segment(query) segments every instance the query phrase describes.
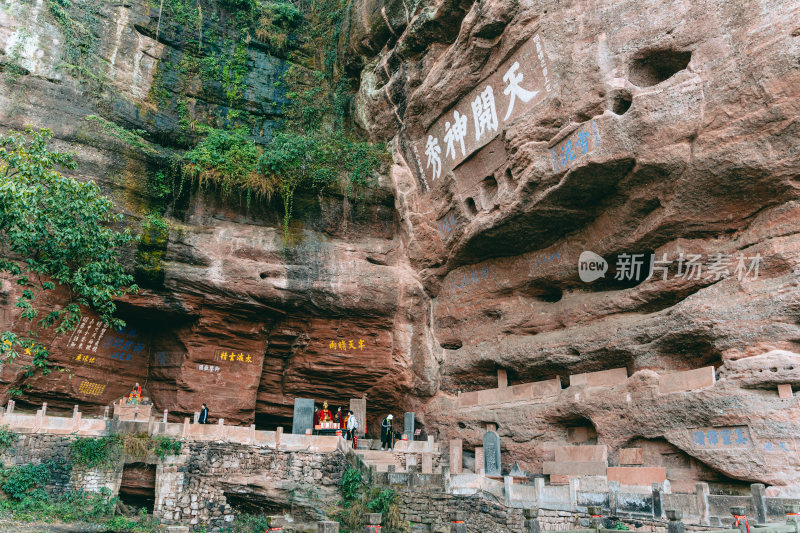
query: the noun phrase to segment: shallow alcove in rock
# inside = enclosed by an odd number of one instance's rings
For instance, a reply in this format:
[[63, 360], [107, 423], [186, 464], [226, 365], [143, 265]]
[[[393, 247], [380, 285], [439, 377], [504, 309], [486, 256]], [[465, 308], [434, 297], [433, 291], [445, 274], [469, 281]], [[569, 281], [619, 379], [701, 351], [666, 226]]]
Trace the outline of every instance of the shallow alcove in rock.
[[626, 90], [621, 90], [611, 94], [610, 107], [612, 112], [618, 115], [624, 115], [630, 108], [632, 104], [632, 96], [630, 92]]
[[643, 52], [633, 59], [629, 67], [629, 80], [635, 85], [642, 87], [649, 87], [665, 81], [688, 66], [692, 55], [691, 51], [669, 50], [654, 50]]
[[494, 177], [490, 175], [483, 180], [480, 185], [482, 200], [483, 209], [491, 209], [494, 205], [498, 190], [498, 182]]
[[138, 462], [126, 464], [123, 469], [121, 485], [119, 491], [119, 498], [122, 503], [126, 505], [138, 508], [145, 508], [149, 513], [153, 512], [155, 500], [155, 491], [156, 465]]

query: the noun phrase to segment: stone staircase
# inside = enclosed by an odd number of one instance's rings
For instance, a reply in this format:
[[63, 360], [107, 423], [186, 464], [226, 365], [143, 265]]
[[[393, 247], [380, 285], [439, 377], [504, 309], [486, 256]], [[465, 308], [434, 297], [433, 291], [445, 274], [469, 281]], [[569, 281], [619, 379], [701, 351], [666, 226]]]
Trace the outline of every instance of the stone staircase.
[[367, 467], [374, 467], [376, 472], [388, 472], [391, 465], [393, 471], [400, 472], [406, 471], [406, 467], [403, 461], [395, 452], [389, 451], [372, 450], [364, 449], [358, 449], [354, 451]]

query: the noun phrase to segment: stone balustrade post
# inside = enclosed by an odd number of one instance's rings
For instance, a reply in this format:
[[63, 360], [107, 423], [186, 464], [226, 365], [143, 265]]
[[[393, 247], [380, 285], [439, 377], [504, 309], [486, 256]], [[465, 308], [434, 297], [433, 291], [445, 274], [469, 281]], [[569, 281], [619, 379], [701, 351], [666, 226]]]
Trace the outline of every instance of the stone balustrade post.
[[42, 405], [41, 412], [42, 412], [42, 416], [46, 416], [47, 404], [45, 401]]
[[590, 528], [599, 530], [603, 527], [602, 508], [599, 506], [588, 506], [587, 508], [589, 515], [589, 526]]
[[467, 528], [466, 521], [467, 513], [464, 511], [455, 511], [451, 517], [451, 522], [450, 533], [467, 533]]
[[785, 504], [784, 508], [787, 520], [787, 525], [796, 533], [800, 530], [800, 505], [796, 504]]
[[682, 511], [680, 510], [669, 509], [665, 511], [668, 520], [667, 529], [667, 533], [685, 533], [685, 527], [682, 521]]
[[381, 527], [382, 517], [381, 513], [367, 513], [366, 518], [365, 533], [381, 533]]
[[190, 430], [190, 418], [186, 417], [185, 416], [183, 431], [183, 437], [184, 439], [188, 438]]
[[732, 528], [737, 528], [743, 533], [749, 533], [749, 527], [748, 520], [746, 514], [746, 508], [743, 506], [731, 506], [730, 510], [733, 517]]
[[767, 523], [766, 489], [765, 485], [759, 483], [757, 484], [751, 484], [751, 492], [755, 513], [756, 523], [762, 525]]
[[339, 523], [332, 521], [318, 521], [317, 524], [317, 533], [339, 533]]
[[710, 509], [709, 500], [710, 490], [708, 484], [704, 482], [696, 483], [696, 491], [697, 505], [700, 516], [700, 525], [710, 525]]
[[540, 524], [538, 520], [538, 509], [534, 508], [523, 509], [524, 521], [524, 533], [541, 533], [541, 528]]
[[194, 424], [198, 424], [199, 423], [199, 419], [200, 413], [198, 412], [194, 412], [193, 415], [193, 422]]
[[108, 420], [110, 410], [109, 406], [105, 406], [103, 418], [103, 420]]
[[168, 415], [168, 410], [166, 409], [164, 409], [163, 414], [163, 423], [165, 424], [167, 423]]

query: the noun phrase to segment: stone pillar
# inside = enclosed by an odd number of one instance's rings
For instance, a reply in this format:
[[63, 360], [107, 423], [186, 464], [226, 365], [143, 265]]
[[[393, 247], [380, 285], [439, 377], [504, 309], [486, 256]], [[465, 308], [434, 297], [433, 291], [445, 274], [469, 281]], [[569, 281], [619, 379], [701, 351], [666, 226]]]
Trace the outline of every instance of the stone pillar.
[[250, 426], [249, 435], [248, 439], [250, 444], [255, 444], [256, 436], [256, 428], [255, 424], [251, 424]]
[[784, 507], [786, 515], [787, 520], [787, 524], [791, 529], [795, 533], [800, 532], [800, 505], [796, 504], [785, 504]]
[[708, 483], [701, 482], [696, 484], [696, 489], [697, 507], [699, 512], [701, 525], [710, 525], [709, 492], [710, 494]]
[[432, 436], [428, 436], [427, 439], [427, 450], [433, 453], [435, 445], [434, 437]]
[[746, 508], [743, 506], [733, 506], [729, 508], [733, 518], [731, 529], [739, 529], [741, 533], [749, 533], [748, 521], [746, 515]]
[[450, 473], [454, 475], [461, 474], [462, 472], [462, 447], [463, 441], [460, 439], [450, 439], [449, 456]]
[[358, 427], [356, 430], [356, 436], [359, 438], [363, 438], [366, 430], [366, 398], [350, 399], [350, 410], [352, 410], [358, 423]]
[[652, 483], [651, 487], [652, 491], [653, 505], [653, 517], [660, 520], [663, 516], [663, 500], [664, 488], [661, 483]]
[[317, 524], [317, 533], [339, 533], [339, 523], [334, 521], [318, 521]]
[[538, 521], [538, 509], [534, 508], [530, 508], [528, 509], [523, 509], [524, 521], [524, 527], [523, 531], [526, 533], [541, 533], [541, 527]]
[[415, 412], [405, 412], [404, 417], [404, 426], [403, 431], [407, 436], [409, 440], [414, 441], [415, 423]]
[[381, 529], [381, 525], [382, 517], [381, 513], [366, 513], [365, 517], [366, 517], [365, 533], [380, 533]]
[[511, 497], [513, 481], [513, 476], [503, 476], [504, 486], [504, 493], [505, 503], [506, 507], [511, 507]]
[[73, 412], [73, 428], [72, 432], [75, 433], [79, 432], [82, 417], [82, 413], [78, 410], [78, 406], [76, 405]]
[[498, 369], [497, 372], [498, 384], [498, 388], [501, 389], [507, 388], [508, 384], [507, 375], [507, 371], [503, 369]]
[[109, 406], [105, 406], [103, 418], [103, 420], [108, 420], [110, 410]]
[[218, 421], [217, 439], [219, 440], [223, 440], [224, 434], [224, 419], [220, 418]]
[[282, 438], [283, 431], [283, 427], [277, 427], [276, 430], [276, 441], [275, 443], [276, 451], [280, 445]]
[[602, 513], [601, 515], [602, 510], [600, 506], [588, 506], [587, 508], [589, 515], [589, 527], [594, 529], [598, 529], [602, 528], [603, 524]]
[[767, 512], [765, 488], [765, 484], [751, 484], [751, 491], [755, 513], [756, 523], [760, 525], [767, 523]]
[[451, 523], [450, 533], [467, 533], [466, 518], [466, 511], [457, 511], [452, 514]]
[[545, 485], [545, 481], [543, 477], [534, 477], [534, 482], [536, 497], [537, 506], [542, 508]]
[[42, 416], [46, 416], [47, 404], [48, 403], [44, 402], [41, 409]]
[[15, 403], [15, 401], [11, 400], [9, 400], [8, 403], [5, 415], [9, 415], [13, 414]]
[[199, 423], [199, 419], [200, 413], [198, 412], [194, 412], [193, 415], [193, 422], [194, 424], [198, 424]]
[[670, 509], [665, 511], [668, 519], [667, 533], [685, 533], [685, 527], [682, 521], [682, 511]]
[[163, 418], [162, 422], [165, 424], [167, 423], [168, 417], [168, 410], [166, 409], [164, 409], [163, 414]]
[[183, 437], [184, 439], [188, 437], [190, 429], [190, 418], [186, 417], [184, 421], [183, 433]]
[[484, 457], [484, 448], [481, 446], [475, 448], [475, 473], [479, 475], [485, 475]]
[[433, 462], [433, 458], [432, 453], [426, 452], [422, 454], [422, 474], [432, 474]]

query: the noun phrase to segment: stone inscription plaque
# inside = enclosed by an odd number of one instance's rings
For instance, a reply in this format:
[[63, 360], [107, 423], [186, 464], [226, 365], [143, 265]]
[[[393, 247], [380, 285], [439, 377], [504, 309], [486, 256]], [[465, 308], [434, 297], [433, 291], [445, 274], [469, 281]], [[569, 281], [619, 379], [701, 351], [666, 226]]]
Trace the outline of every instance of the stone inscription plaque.
[[415, 169], [421, 182], [430, 187], [475, 152], [490, 142], [511, 122], [543, 101], [552, 90], [550, 78], [541, 36], [537, 33], [522, 46], [492, 74], [446, 112], [426, 131], [422, 138], [410, 143], [407, 158]]
[[414, 440], [415, 422], [415, 412], [406, 412], [404, 416], [404, 432], [409, 440]]
[[722, 449], [751, 448], [753, 444], [748, 426], [739, 426], [737, 427], [727, 427], [697, 428], [689, 430], [692, 448], [701, 450], [704, 449], [715, 450]]
[[498, 435], [493, 431], [489, 431], [484, 434], [483, 441], [484, 464], [485, 474], [489, 476], [497, 476], [501, 475], [501, 459], [500, 440]]
[[313, 423], [314, 399], [296, 398], [294, 402], [293, 427], [292, 432], [294, 434], [305, 434], [306, 429], [313, 429]]
[[364, 438], [366, 427], [366, 399], [360, 398], [358, 399], [350, 399], [350, 410], [352, 410], [358, 423], [358, 427], [356, 431], [356, 436], [360, 438]]

